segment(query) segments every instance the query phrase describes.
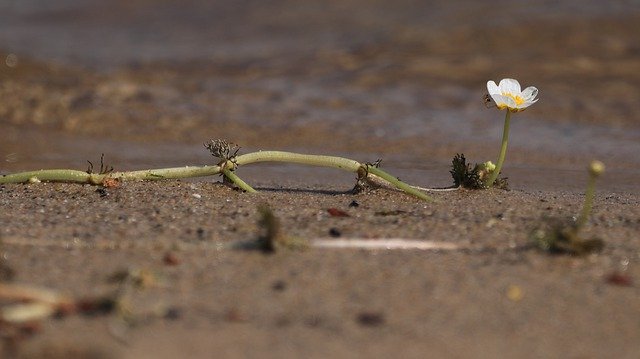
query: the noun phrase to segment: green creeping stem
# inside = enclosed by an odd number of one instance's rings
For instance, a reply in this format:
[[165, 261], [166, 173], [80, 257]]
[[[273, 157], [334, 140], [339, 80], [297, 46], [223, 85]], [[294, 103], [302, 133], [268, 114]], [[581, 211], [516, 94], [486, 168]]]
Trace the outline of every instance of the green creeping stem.
[[0, 184], [11, 183], [23, 183], [33, 181], [64, 182], [95, 184], [100, 184], [106, 178], [114, 178], [125, 181], [128, 180], [150, 180], [173, 179], [208, 176], [220, 173], [220, 166], [189, 166], [172, 168], [156, 169], [122, 172], [113, 172], [106, 174], [90, 174], [84, 171], [64, 169], [55, 169], [24, 172], [0, 176]]
[[383, 179], [399, 189], [418, 198], [428, 201], [434, 201], [433, 198], [403, 182], [391, 175], [374, 166], [361, 164], [357, 161], [341, 157], [318, 155], [308, 155], [279, 151], [260, 151], [243, 155], [237, 157], [235, 161], [237, 165], [242, 165], [260, 162], [284, 162], [336, 168], [357, 173], [362, 168], [367, 172], [375, 175]]
[[345, 158], [333, 156], [315, 155], [309, 155], [280, 151], [260, 151], [238, 156], [235, 161], [237, 165], [242, 165], [261, 162], [283, 162], [303, 164], [317, 166], [330, 167], [347, 170], [351, 172], [357, 172], [362, 165], [357, 161]]
[[[310, 155], [279, 151], [260, 151], [238, 156], [232, 161], [228, 160], [220, 165], [210, 166], [193, 166], [121, 172], [113, 172], [105, 174], [91, 174], [82, 171], [62, 169], [31, 171], [0, 176], [0, 184], [9, 183], [21, 183], [33, 181], [66, 182], [94, 184], [101, 184], [105, 178], [112, 178], [124, 181], [133, 180], [151, 180], [174, 179], [209, 176], [222, 173], [239, 187], [247, 192], [256, 193], [254, 189], [236, 175], [233, 170], [238, 166], [261, 162], [283, 162], [335, 168], [358, 174], [361, 169], [368, 173], [378, 176], [406, 193], [427, 201], [434, 201], [431, 197], [415, 189], [391, 175], [371, 165], [363, 164], [354, 160], [336, 156]], [[234, 165], [227, 165], [230, 161]]]
[[123, 172], [115, 172], [103, 175], [102, 176], [113, 178], [117, 178], [121, 180], [151, 180], [174, 179], [201, 177], [215, 175], [221, 173], [221, 167], [217, 165], [212, 166], [190, 166], [170, 168]]
[[93, 176], [96, 176], [83, 171], [64, 169], [53, 169], [51, 170], [40, 170], [4, 175], [0, 176], [0, 184], [11, 183], [23, 183], [33, 181], [73, 182], [76, 183], [95, 183]]
[[434, 202], [436, 201], [433, 198], [403, 182], [386, 172], [376, 167], [369, 165], [368, 164], [366, 170], [370, 173], [375, 175], [385, 180], [406, 193], [427, 201]]

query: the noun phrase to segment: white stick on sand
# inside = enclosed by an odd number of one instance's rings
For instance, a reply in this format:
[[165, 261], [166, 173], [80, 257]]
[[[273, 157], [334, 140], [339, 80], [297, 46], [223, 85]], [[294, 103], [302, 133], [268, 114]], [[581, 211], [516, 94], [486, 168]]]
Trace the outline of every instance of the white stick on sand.
[[456, 250], [462, 248], [454, 243], [432, 241], [403, 239], [399, 238], [373, 239], [352, 238], [332, 239], [319, 239], [310, 240], [310, 247], [338, 249], [358, 249], [381, 250], [393, 250], [397, 249], [408, 250]]
[[[314, 248], [337, 249], [391, 250], [458, 250], [463, 249], [466, 247], [448, 242], [412, 239], [394, 238], [316, 238], [308, 240], [308, 246]], [[68, 241], [62, 242], [50, 240], [43, 240], [11, 237], [2, 239], [2, 244], [8, 245], [46, 247], [74, 248], [83, 249], [101, 249], [105, 250], [120, 248], [125, 248], [134, 249], [138, 247], [143, 248], [147, 248], [150, 244], [140, 245], [133, 245], [110, 240], [102, 240], [88, 243], [72, 241]], [[225, 244], [219, 243], [212, 243], [217, 250], [228, 248]], [[202, 248], [202, 245], [192, 246], [182, 243], [181, 248], [186, 249], [193, 247]]]

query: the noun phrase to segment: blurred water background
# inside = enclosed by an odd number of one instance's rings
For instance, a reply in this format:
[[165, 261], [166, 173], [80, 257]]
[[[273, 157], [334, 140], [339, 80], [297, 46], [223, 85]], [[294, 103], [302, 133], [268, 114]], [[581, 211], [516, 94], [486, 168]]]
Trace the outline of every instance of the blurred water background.
[[[382, 157], [384, 166], [419, 185], [449, 185], [448, 164], [455, 153], [463, 151], [472, 162], [495, 161], [499, 147], [504, 113], [483, 107], [486, 80], [512, 77], [540, 89], [540, 102], [513, 117], [510, 147], [505, 168], [514, 188], [580, 189], [586, 163], [594, 157], [603, 160], [610, 170], [605, 184], [610, 190], [639, 192], [640, 166], [640, 1], [534, 0], [491, 1], [262, 0], [184, 1], [152, 0], [106, 1], [90, 0], [2, 0], [0, 4], [0, 172], [67, 166], [83, 168], [88, 160], [96, 161], [102, 152], [118, 169], [212, 163], [200, 144], [209, 138], [225, 138], [241, 144], [244, 150], [275, 149], [342, 155], [369, 162]], [[264, 183], [275, 180], [321, 185], [327, 181], [345, 186], [354, 179], [323, 170], [267, 164], [245, 171], [247, 179]]]

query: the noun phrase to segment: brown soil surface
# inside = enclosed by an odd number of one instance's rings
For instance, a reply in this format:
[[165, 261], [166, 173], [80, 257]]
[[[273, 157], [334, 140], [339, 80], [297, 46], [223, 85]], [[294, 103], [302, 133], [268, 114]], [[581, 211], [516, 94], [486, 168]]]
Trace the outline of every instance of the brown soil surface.
[[[383, 357], [505, 357], [636, 358], [640, 350], [640, 170], [640, 131], [637, 99], [640, 95], [640, 53], [636, 34], [640, 11], [632, 2], [567, 1], [541, 6], [535, 1], [458, 2], [376, 1], [185, 1], [181, 8], [170, 1], [124, 1], [109, 3], [72, 0], [46, 6], [0, 6], [0, 139], [0, 173], [56, 167], [86, 169], [86, 159], [96, 163], [102, 154], [119, 170], [203, 164], [214, 161], [200, 144], [213, 136], [243, 144], [242, 152], [265, 149], [341, 155], [368, 162], [383, 158], [382, 167], [412, 184], [428, 187], [450, 186], [449, 163], [455, 153], [464, 152], [473, 163], [493, 159], [499, 146], [502, 114], [482, 107], [485, 81], [513, 76], [540, 89], [541, 101], [513, 118], [509, 153], [504, 170], [513, 190], [435, 192], [438, 203], [426, 203], [387, 188], [352, 195], [353, 176], [331, 170], [272, 164], [241, 167], [237, 172], [261, 192], [255, 195], [240, 193], [210, 179], [142, 183], [129, 181], [113, 188], [54, 183], [0, 185], [0, 282], [46, 287], [74, 298], [104, 296], [119, 288], [107, 279], [123, 271], [145, 274], [146, 285], [129, 287], [125, 297], [134, 321], [118, 312], [63, 316], [38, 322], [33, 333], [17, 341], [9, 326], [0, 322], [0, 357], [38, 358]], [[593, 215], [582, 234], [604, 240], [603, 252], [581, 256], [553, 255], [531, 247], [530, 232], [550, 217], [570, 221], [582, 206], [586, 163], [596, 156], [608, 165], [599, 185]], [[270, 254], [228, 248], [260, 237], [258, 206], [267, 203], [272, 209], [286, 235], [312, 243], [317, 240], [401, 238], [458, 245], [458, 250], [283, 249]], [[329, 209], [344, 211], [348, 216], [331, 216]]]
[[[48, 287], [76, 297], [103, 295], [116, 289], [106, 280], [117, 271], [141, 269], [151, 272], [156, 281], [147, 288], [134, 289], [127, 297], [139, 317], [165, 305], [178, 312], [177, 319], [155, 317], [129, 329], [116, 314], [92, 317], [72, 317], [48, 321], [34, 338], [22, 344], [24, 353], [85, 350], [103, 353], [109, 357], [207, 357], [211, 355], [263, 357], [308, 356], [312, 357], [369, 355], [382, 357], [400, 353], [407, 356], [488, 357], [507, 356], [632, 357], [638, 350], [638, 301], [640, 208], [637, 195], [599, 195], [592, 223], [583, 234], [602, 238], [607, 243], [603, 253], [579, 257], [550, 255], [528, 247], [528, 234], [546, 216], [563, 218], [578, 211], [582, 196], [563, 192], [494, 191], [438, 193], [439, 204], [427, 204], [393, 191], [383, 189], [357, 195], [323, 190], [264, 189], [258, 196], [239, 193], [219, 184], [179, 181], [158, 183], [126, 183], [101, 195], [93, 186], [61, 184], [9, 185], [2, 187], [3, 224], [2, 264], [14, 271], [13, 282]], [[349, 250], [311, 248], [303, 251], [280, 250], [273, 254], [224, 248], [231, 242], [254, 240], [259, 235], [257, 206], [268, 202], [288, 235], [306, 239], [331, 238], [331, 234], [352, 238], [400, 238], [443, 241], [465, 247], [457, 251]], [[607, 278], [616, 272], [631, 279], [631, 286], [617, 285]], [[334, 207], [347, 213], [350, 217], [332, 217], [326, 210]], [[168, 252], [175, 256], [177, 265], [164, 259]], [[126, 346], [112, 331], [126, 338]]]

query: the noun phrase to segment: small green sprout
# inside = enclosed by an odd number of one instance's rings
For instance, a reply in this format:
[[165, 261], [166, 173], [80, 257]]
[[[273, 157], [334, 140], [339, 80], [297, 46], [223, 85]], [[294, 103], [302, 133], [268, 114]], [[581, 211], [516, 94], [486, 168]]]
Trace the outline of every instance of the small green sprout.
[[604, 171], [604, 164], [599, 161], [592, 161], [589, 166], [589, 178], [585, 195], [584, 205], [576, 221], [568, 224], [557, 220], [552, 221], [545, 226], [534, 230], [531, 234], [532, 241], [542, 250], [553, 253], [561, 253], [579, 255], [602, 251], [605, 242], [598, 238], [590, 238], [586, 239], [580, 236], [580, 231], [587, 222], [592, 210], [593, 199], [595, 192], [595, 184], [596, 180]]
[[232, 247], [236, 249], [251, 250], [258, 250], [267, 253], [273, 253], [281, 249], [298, 250], [307, 248], [308, 244], [302, 240], [285, 234], [279, 220], [268, 205], [264, 204], [258, 207], [259, 217], [258, 223], [260, 231], [256, 239], [252, 241], [237, 243]]

